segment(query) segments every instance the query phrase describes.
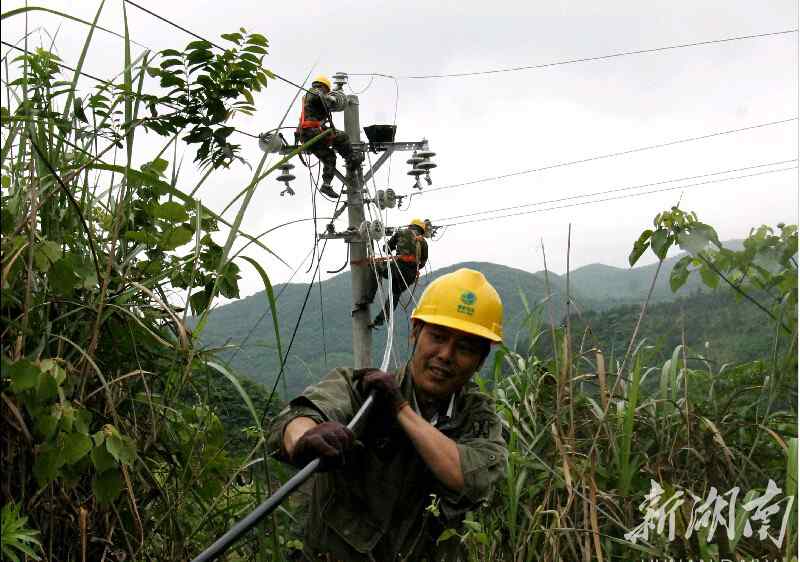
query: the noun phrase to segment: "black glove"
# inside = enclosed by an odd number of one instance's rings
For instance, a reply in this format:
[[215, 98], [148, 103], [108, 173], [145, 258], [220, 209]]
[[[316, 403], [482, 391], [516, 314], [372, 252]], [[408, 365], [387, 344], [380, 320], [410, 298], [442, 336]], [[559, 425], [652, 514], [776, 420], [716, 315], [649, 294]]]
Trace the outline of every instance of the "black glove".
[[319, 424], [302, 435], [295, 445], [291, 460], [295, 466], [303, 467], [318, 456], [321, 460], [319, 470], [324, 472], [332, 470], [344, 465], [345, 455], [353, 446], [355, 439], [353, 432], [343, 424], [333, 421], [328, 421]]
[[409, 403], [402, 394], [398, 383], [394, 375], [377, 369], [359, 369], [354, 372], [353, 380], [358, 382], [363, 392], [368, 393], [374, 390], [377, 398], [389, 406], [394, 413], [398, 412]]

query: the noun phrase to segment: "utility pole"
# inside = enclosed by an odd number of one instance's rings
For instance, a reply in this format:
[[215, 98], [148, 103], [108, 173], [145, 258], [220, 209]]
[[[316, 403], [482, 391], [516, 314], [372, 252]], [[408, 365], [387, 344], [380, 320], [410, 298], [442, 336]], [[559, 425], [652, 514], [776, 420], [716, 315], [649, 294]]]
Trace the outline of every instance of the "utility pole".
[[[345, 129], [354, 152], [362, 154], [371, 151], [381, 154], [366, 173], [362, 172], [363, 162], [357, 166], [348, 166], [345, 176], [337, 169], [334, 175], [344, 183], [345, 200], [334, 213], [333, 220], [339, 217], [346, 209], [348, 213], [348, 228], [343, 232], [336, 232], [332, 221], [324, 232], [318, 235], [320, 239], [343, 239], [349, 246], [352, 289], [352, 331], [354, 368], [366, 368], [375, 366], [372, 362], [372, 336], [369, 324], [371, 317], [367, 294], [373, 272], [367, 249], [374, 239], [382, 238], [386, 232], [383, 225], [366, 221], [364, 205], [375, 204], [382, 208], [382, 203], [369, 197], [365, 185], [395, 151], [415, 151], [409, 163], [415, 168], [407, 174], [417, 177], [415, 187], [422, 189], [419, 181], [420, 175], [427, 174], [436, 165], [429, 161], [434, 154], [428, 151], [428, 140], [405, 142], [363, 142], [360, 135], [359, 100], [357, 95], [345, 95], [343, 87], [348, 81], [347, 74], [340, 72], [333, 75], [334, 92], [347, 99], [343, 110]], [[275, 135], [265, 135], [261, 140], [262, 149], [271, 152], [278, 152], [284, 155], [289, 154], [296, 149]], [[287, 162], [282, 168], [283, 174], [275, 179], [286, 184], [285, 193], [294, 194], [288, 183], [296, 177], [290, 173], [293, 166]], [[391, 194], [389, 208], [395, 205], [395, 195], [391, 189], [387, 189]]]
[[[353, 307], [352, 312], [352, 329], [354, 369], [373, 367], [371, 358], [372, 342], [371, 330], [368, 326], [370, 319], [370, 308], [366, 301], [366, 294], [369, 283], [370, 268], [367, 258], [367, 244], [370, 238], [360, 232], [361, 226], [365, 221], [364, 204], [363, 176], [360, 164], [357, 168], [348, 167], [345, 184], [347, 194], [348, 230], [352, 236], [346, 241], [349, 245]], [[360, 144], [359, 101], [357, 95], [348, 95], [344, 114], [345, 131], [353, 145]]]

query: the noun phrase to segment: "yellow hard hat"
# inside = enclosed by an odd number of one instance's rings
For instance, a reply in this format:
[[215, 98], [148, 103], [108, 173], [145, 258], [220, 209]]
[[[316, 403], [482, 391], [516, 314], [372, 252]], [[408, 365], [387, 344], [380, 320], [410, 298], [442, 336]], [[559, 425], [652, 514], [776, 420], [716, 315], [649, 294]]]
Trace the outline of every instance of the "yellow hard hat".
[[409, 225], [413, 225], [417, 226], [423, 230], [424, 233], [426, 230], [426, 226], [424, 222], [424, 221], [419, 218], [413, 218], [409, 223]]
[[317, 83], [325, 84], [330, 92], [332, 89], [332, 85], [331, 81], [327, 76], [323, 75], [318, 75], [313, 79], [312, 84]]
[[467, 268], [463, 268], [439, 277], [430, 283], [422, 295], [411, 317], [422, 321], [455, 329], [491, 340], [496, 343], [502, 341], [503, 304], [498, 293], [481, 272]]

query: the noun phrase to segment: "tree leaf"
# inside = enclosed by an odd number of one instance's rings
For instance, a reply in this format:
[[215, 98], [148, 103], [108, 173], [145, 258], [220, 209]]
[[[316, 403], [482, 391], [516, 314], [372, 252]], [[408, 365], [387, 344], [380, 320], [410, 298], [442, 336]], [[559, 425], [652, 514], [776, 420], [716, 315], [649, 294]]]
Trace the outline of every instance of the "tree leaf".
[[629, 256], [629, 263], [632, 268], [644, 252], [649, 247], [649, 240], [654, 232], [650, 229], [646, 229], [634, 244], [633, 248]]
[[703, 264], [699, 271], [701, 278], [706, 285], [711, 288], [716, 288], [719, 282], [719, 278], [717, 274], [710, 268], [707, 265]]
[[189, 216], [184, 206], [176, 201], [169, 201], [158, 205], [153, 210], [153, 216], [157, 218], [168, 220], [172, 222], [182, 222], [188, 220]]
[[119, 495], [123, 487], [121, 479], [118, 470], [107, 470], [95, 476], [92, 483], [92, 488], [98, 502], [102, 504], [109, 504]]
[[59, 450], [50, 448], [44, 451], [39, 454], [34, 462], [33, 471], [39, 485], [43, 486], [54, 480], [57, 476], [60, 468], [63, 464], [63, 456]]
[[105, 440], [108, 451], [116, 460], [123, 464], [131, 465], [136, 457], [136, 446], [134, 441], [129, 437], [121, 435], [115, 431], [111, 435], [107, 435]]
[[209, 302], [209, 298], [208, 294], [205, 290], [197, 291], [190, 296], [189, 301], [194, 315], [199, 315], [203, 313], [208, 306]]
[[182, 225], [177, 227], [169, 229], [162, 235], [159, 243], [159, 247], [164, 250], [173, 250], [189, 242], [194, 237], [194, 231], [185, 226]]
[[108, 449], [102, 444], [93, 448], [91, 452], [91, 460], [98, 473], [101, 473], [117, 466], [117, 464], [114, 458], [107, 450]]
[[670, 287], [673, 292], [675, 292], [686, 283], [690, 272], [688, 268], [692, 261], [692, 256], [684, 256], [674, 266], [670, 274]]
[[664, 260], [672, 242], [669, 230], [664, 228], [658, 228], [652, 235], [650, 242], [651, 248], [659, 260]]
[[11, 389], [16, 393], [33, 388], [38, 386], [41, 373], [40, 368], [27, 359], [23, 358], [12, 364], [8, 371], [8, 375], [11, 380]]
[[708, 248], [709, 240], [701, 231], [693, 230], [690, 231], [684, 230], [677, 234], [677, 241], [681, 249], [693, 255], [696, 255]]
[[63, 258], [59, 260], [49, 269], [47, 278], [51, 288], [55, 293], [66, 296], [71, 294], [74, 288], [78, 282], [78, 278], [75, 274], [72, 264], [67, 259]]
[[61, 451], [63, 456], [63, 460], [65, 464], [73, 464], [85, 456], [92, 448], [92, 441], [89, 436], [81, 433], [76, 432], [66, 435]]

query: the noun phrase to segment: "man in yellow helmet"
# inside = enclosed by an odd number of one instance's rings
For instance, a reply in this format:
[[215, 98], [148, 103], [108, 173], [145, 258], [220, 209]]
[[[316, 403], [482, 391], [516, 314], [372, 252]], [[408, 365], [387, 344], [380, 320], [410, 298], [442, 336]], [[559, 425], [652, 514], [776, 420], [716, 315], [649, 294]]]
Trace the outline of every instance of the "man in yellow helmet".
[[[297, 131], [297, 138], [299, 142], [306, 142], [329, 128], [326, 121], [333, 127], [331, 112], [340, 111], [345, 108], [347, 102], [343, 91], [331, 91], [331, 81], [327, 76], [319, 75], [312, 82], [312, 87], [303, 97], [301, 113]], [[353, 151], [346, 132], [334, 130], [323, 139], [314, 144], [309, 150], [313, 154], [319, 159], [322, 165], [322, 185], [318, 190], [331, 198], [338, 198], [338, 194], [333, 190], [331, 183], [335, 175], [336, 157], [336, 151], [343, 157], [349, 167], [357, 167], [363, 160], [363, 155]]]
[[[414, 350], [406, 366], [393, 373], [370, 369], [337, 368], [293, 400], [273, 422], [270, 445], [282, 460], [301, 466], [320, 456], [322, 472], [314, 476], [304, 539], [305, 554], [312, 560], [324, 559], [357, 562], [372, 560], [457, 560], [461, 546], [458, 537], [437, 543], [445, 528], [459, 529], [465, 513], [483, 504], [505, 471], [507, 451], [493, 401], [470, 380], [490, 353], [491, 344], [501, 342], [503, 310], [499, 294], [479, 271], [463, 269], [436, 278], [426, 289], [412, 315]], [[371, 391], [378, 399], [367, 420], [358, 447], [353, 433], [345, 426]]]
[[[428, 246], [425, 237], [429, 224], [418, 218], [413, 218], [407, 227], [396, 230], [386, 244], [387, 249], [395, 253], [386, 264], [375, 268], [376, 272], [384, 278], [391, 279], [392, 287], [391, 298], [388, 294], [381, 310], [372, 322], [369, 327], [381, 326], [389, 314], [390, 310], [396, 308], [403, 292], [410, 289], [416, 282], [420, 270], [424, 268], [428, 259]], [[371, 275], [370, 284], [367, 293], [367, 301], [371, 303], [377, 291], [378, 285], [376, 277]]]

